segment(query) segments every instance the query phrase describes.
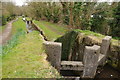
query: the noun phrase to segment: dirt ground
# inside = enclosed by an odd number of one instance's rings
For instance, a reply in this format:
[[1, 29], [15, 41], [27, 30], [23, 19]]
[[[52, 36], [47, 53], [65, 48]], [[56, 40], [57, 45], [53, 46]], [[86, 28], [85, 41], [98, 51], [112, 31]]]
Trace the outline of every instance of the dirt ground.
[[18, 19], [14, 20], [13, 20], [9, 22], [8, 23], [6, 26], [5, 30], [1, 33], [0, 34], [0, 45], [4, 45], [9, 39], [10, 41], [12, 28], [12, 23]]

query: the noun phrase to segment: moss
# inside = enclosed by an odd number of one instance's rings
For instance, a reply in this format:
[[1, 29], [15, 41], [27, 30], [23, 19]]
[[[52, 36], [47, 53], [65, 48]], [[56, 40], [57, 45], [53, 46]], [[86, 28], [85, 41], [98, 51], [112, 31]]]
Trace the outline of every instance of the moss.
[[75, 41], [79, 32], [76, 30], [72, 30], [74, 31], [71, 31], [67, 33], [63, 36], [55, 40], [55, 42], [61, 42], [62, 44], [62, 60], [68, 60], [69, 55], [75, 43]]

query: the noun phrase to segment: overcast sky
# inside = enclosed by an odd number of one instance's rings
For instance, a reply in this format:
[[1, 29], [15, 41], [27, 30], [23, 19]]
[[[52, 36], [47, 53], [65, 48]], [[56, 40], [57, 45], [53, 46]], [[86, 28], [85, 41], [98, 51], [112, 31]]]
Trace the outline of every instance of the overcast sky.
[[15, 0], [13, 1], [17, 4], [15, 5], [22, 6], [24, 4], [25, 0]]
[[[5, 2], [8, 1], [6, 2], [13, 1], [16, 5], [21, 6], [25, 4], [25, 2], [30, 1], [30, 0], [2, 0], [2, 2]], [[113, 0], [98, 0], [96, 1], [103, 2], [110, 2], [115, 1]], [[38, 1], [36, 2], [43, 1], [52, 1], [50, 0], [31, 0], [33, 1]], [[116, 1], [114, 2], [119, 2], [120, 0], [115, 0]], [[58, 0], [51, 0], [54, 1], [60, 1]], [[78, 0], [79, 1], [85, 1], [83, 0]], [[77, 0], [73, 0], [73, 1], [77, 1]], [[64, 1], [65, 0], [63, 0], [63, 1]], [[88, 1], [89, 0], [87, 0], [87, 1]], [[71, 1], [72, 1], [72, 0], [71, 0]]]

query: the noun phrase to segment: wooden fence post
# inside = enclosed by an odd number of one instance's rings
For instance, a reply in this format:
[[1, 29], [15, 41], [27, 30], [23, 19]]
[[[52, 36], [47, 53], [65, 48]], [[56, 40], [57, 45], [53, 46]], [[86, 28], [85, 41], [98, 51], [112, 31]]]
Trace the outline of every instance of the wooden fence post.
[[86, 78], [93, 78], [95, 76], [98, 64], [98, 60], [100, 51], [100, 46], [95, 45], [91, 47], [89, 46], [85, 46], [85, 49], [83, 61], [84, 67], [83, 72], [83, 76], [81, 77]]

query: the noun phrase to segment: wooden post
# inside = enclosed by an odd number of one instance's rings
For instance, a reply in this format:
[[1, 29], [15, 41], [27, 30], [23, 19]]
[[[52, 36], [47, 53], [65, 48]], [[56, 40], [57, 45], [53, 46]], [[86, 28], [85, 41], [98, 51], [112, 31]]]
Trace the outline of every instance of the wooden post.
[[91, 47], [89, 46], [85, 46], [85, 49], [83, 61], [84, 65], [83, 76], [81, 77], [86, 78], [93, 78], [95, 76], [98, 64], [98, 60], [100, 51], [100, 46], [95, 45]]
[[50, 61], [52, 65], [53, 66], [57, 69], [58, 69], [59, 72], [60, 70], [61, 58], [61, 54], [62, 44], [57, 42], [52, 42], [46, 41], [43, 43], [45, 50], [45, 51], [48, 57], [47, 56], [48, 61]]

